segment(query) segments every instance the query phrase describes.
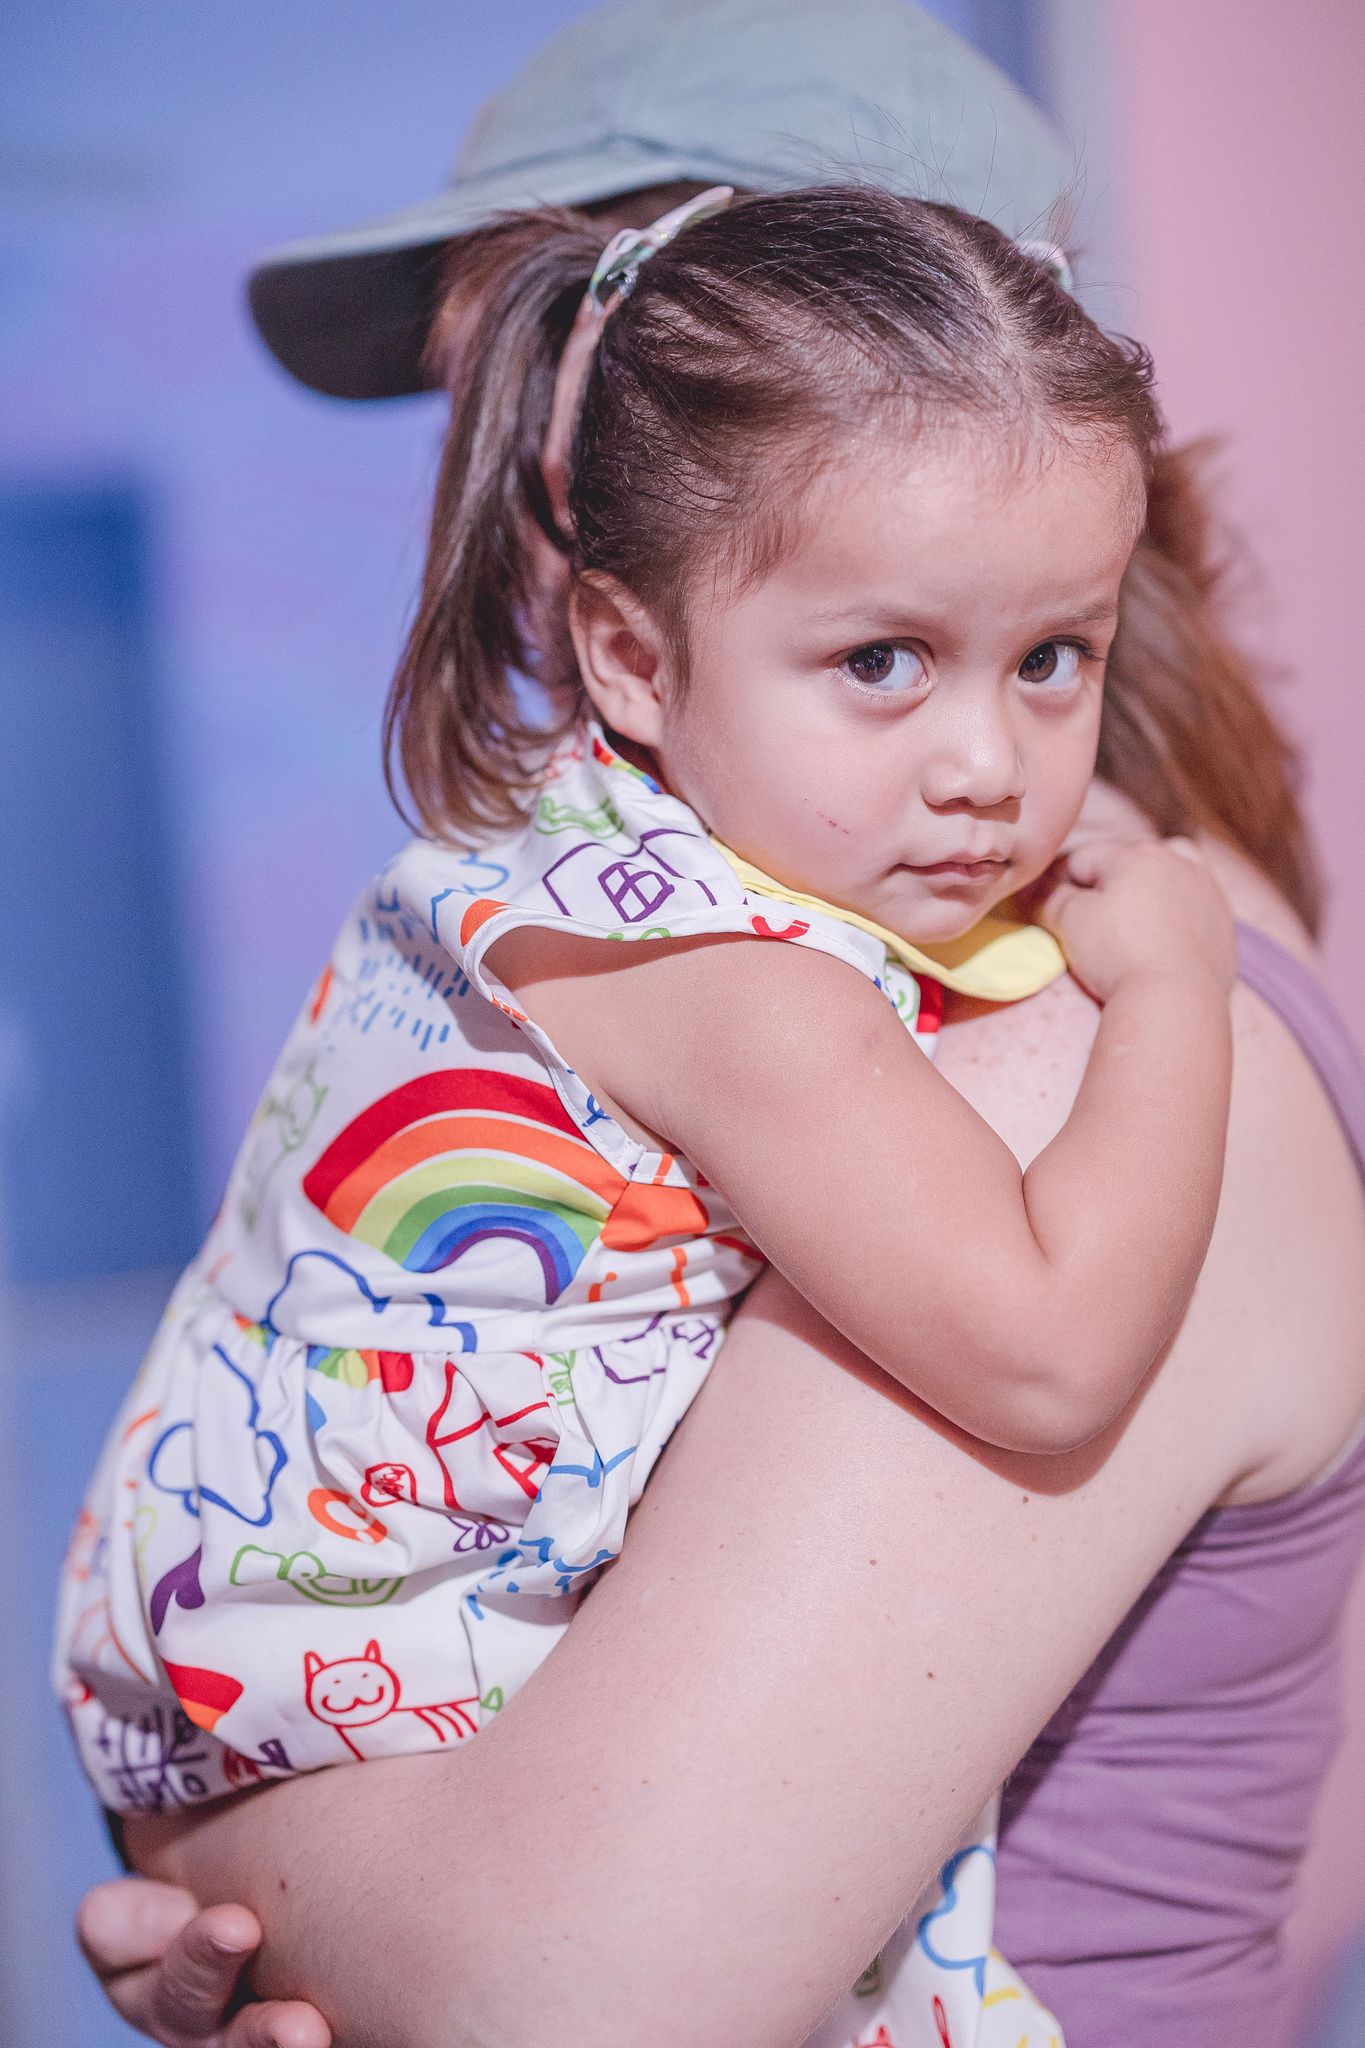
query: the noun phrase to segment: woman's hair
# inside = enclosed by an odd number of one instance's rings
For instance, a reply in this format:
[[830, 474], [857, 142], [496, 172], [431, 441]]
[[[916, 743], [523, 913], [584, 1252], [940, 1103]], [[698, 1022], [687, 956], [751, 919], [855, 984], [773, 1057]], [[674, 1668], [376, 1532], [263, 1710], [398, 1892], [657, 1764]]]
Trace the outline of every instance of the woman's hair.
[[766, 572], [790, 542], [807, 487], [833, 458], [875, 457], [875, 435], [889, 406], [922, 435], [966, 423], [1021, 460], [1044, 436], [1061, 434], [1105, 456], [1131, 449], [1148, 481], [1148, 518], [1125, 582], [1106, 688], [1099, 768], [1164, 831], [1211, 830], [1245, 850], [1313, 925], [1318, 888], [1292, 789], [1290, 753], [1219, 624], [1207, 521], [1189, 457], [1163, 450], [1147, 352], [1101, 332], [1043, 264], [986, 222], [946, 207], [855, 185], [747, 198], [687, 228], [647, 262], [603, 323], [582, 394], [569, 469], [570, 534], [559, 531], [540, 467], [559, 359], [604, 239], [604, 225], [562, 210], [515, 214], [461, 239], [432, 345], [453, 394], [420, 603], [385, 713], [391, 789], [395, 752], [422, 826], [436, 837], [473, 838], [524, 816], [549, 748], [581, 716], [584, 702], [562, 618], [543, 615], [536, 550], [568, 553], [575, 574], [602, 572], [628, 588], [662, 625], [686, 681], [688, 600], [702, 578], [735, 584]]
[[1107, 666], [1097, 772], [1131, 799], [1162, 833], [1210, 833], [1241, 851], [1271, 880], [1313, 935], [1319, 930], [1323, 906], [1322, 882], [1298, 800], [1298, 755], [1271, 715], [1253, 667], [1228, 636], [1223, 617], [1222, 590], [1226, 566], [1202, 473], [1212, 451], [1208, 443], [1186, 447], [1159, 449], [1148, 485], [1147, 518], [1122, 584], [1118, 628]]

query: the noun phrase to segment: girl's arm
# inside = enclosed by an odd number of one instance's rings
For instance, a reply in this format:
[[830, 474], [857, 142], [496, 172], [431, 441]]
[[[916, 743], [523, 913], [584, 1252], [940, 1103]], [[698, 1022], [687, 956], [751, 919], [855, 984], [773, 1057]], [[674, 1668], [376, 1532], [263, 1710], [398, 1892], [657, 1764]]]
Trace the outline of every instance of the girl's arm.
[[[1121, 1410], [1177, 1325], [1206, 1252], [1220, 1188], [1230, 1074], [1231, 921], [1210, 877], [1191, 861], [1153, 844], [1088, 858], [1101, 890], [1068, 887], [1062, 930], [1079, 938], [1108, 999], [1072, 1115], [1028, 1170], [917, 1049], [882, 995], [837, 959], [743, 938], [611, 947], [532, 929], [509, 935], [494, 948], [499, 972], [602, 1099], [678, 1148], [721, 1191], [772, 1264], [860, 1350], [952, 1422], [985, 1442], [1045, 1454], [1087, 1442]], [[1144, 954], [1143, 917], [1163, 932], [1156, 968]]]

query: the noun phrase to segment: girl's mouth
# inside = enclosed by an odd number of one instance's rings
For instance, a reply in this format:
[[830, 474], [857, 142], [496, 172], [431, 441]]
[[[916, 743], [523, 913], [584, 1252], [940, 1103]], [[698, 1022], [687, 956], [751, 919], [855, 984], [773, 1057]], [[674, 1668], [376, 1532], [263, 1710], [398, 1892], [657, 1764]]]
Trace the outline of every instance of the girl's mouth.
[[993, 879], [1002, 873], [1009, 863], [1002, 857], [993, 857], [972, 859], [961, 857], [923, 865], [908, 865], [908, 871], [923, 877], [936, 877], [950, 880], [977, 881]]

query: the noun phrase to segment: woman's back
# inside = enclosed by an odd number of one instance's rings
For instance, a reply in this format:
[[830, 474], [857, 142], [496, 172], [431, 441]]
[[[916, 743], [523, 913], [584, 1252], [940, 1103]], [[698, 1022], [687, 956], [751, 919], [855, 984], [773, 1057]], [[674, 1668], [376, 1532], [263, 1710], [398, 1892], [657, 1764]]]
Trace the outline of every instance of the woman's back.
[[1065, 2024], [1068, 2048], [1112, 2042], [1115, 2010], [1125, 2015], [1123, 2039], [1192, 2048], [1245, 2039], [1269, 2048], [1283, 2039], [1286, 1988], [1281, 1939], [1323, 1776], [1341, 1733], [1340, 1620], [1365, 1537], [1365, 1444], [1357, 1444], [1329, 1478], [1277, 1501], [1215, 1510], [1198, 1524], [1028, 1754], [1006, 1788], [1000, 1845], [997, 1937]]
[[[999, 1867], [999, 1939], [1059, 2014], [1071, 2048], [1113, 2041], [1115, 2012], [1124, 2014], [1122, 2038], [1192, 2048], [1245, 2039], [1271, 2048], [1288, 2026], [1280, 1939], [1321, 1782], [1340, 1731], [1339, 1621], [1365, 1535], [1365, 1446], [1356, 1441], [1365, 1392], [1365, 1205], [1355, 1163], [1365, 1155], [1365, 1070], [1305, 965], [1254, 931], [1244, 943], [1244, 981], [1261, 995], [1239, 994], [1239, 1073], [1223, 1211], [1206, 1275], [1166, 1371], [1213, 1343], [1245, 1362], [1245, 1401], [1228, 1436], [1241, 1457], [1220, 1506], [1199, 1520], [1025, 1758], [1007, 1788]], [[1293, 941], [1278, 909], [1234, 870], [1231, 890]]]

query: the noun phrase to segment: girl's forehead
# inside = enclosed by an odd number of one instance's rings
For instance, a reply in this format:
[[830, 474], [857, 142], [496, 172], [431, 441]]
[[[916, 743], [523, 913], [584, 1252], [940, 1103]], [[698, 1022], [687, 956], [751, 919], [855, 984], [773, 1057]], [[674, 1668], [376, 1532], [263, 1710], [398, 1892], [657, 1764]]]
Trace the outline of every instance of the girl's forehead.
[[1025, 505], [1050, 485], [1070, 489], [1089, 484], [1097, 498], [1109, 495], [1124, 501], [1142, 495], [1142, 461], [1128, 438], [1112, 431], [1091, 431], [1027, 417], [1014, 420], [951, 414], [944, 418], [909, 417], [899, 429], [891, 418], [832, 443], [810, 477], [811, 501], [846, 499], [875, 477], [882, 486], [944, 513]]
[[1000, 574], [1002, 555], [1036, 564], [1054, 557], [1103, 572], [1126, 559], [1143, 521], [1143, 476], [1137, 455], [1124, 443], [1055, 435], [1009, 446], [971, 427], [922, 442], [865, 441], [823, 467], [792, 523], [791, 545], [773, 572], [781, 579], [808, 584], [813, 577], [860, 581], [892, 571], [912, 578], [932, 568], [956, 578], [987, 567]]

